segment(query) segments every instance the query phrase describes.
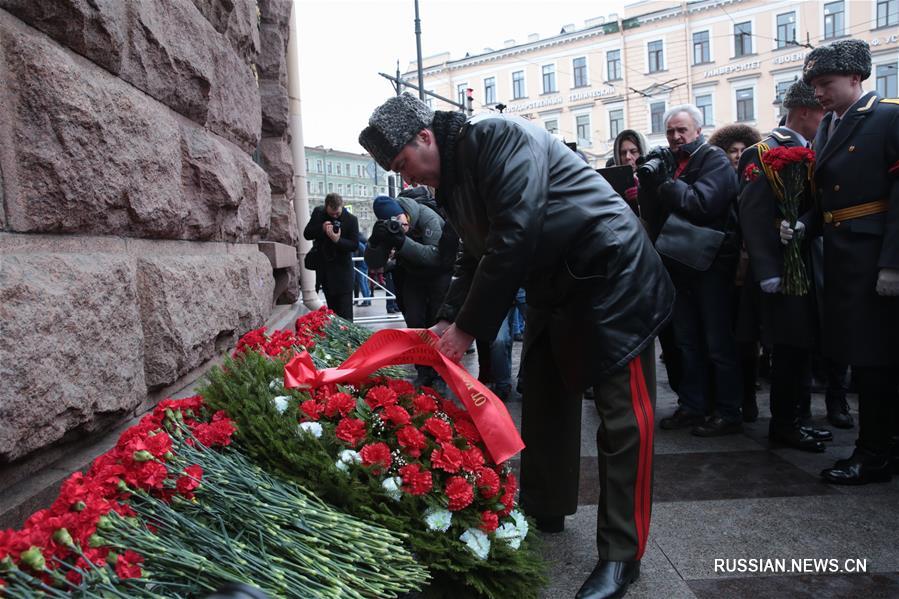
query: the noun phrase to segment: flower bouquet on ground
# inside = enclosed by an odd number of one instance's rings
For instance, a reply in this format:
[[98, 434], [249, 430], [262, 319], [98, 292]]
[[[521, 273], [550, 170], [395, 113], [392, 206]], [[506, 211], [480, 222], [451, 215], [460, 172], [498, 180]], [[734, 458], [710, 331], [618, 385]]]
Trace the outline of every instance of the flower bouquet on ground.
[[209, 412], [199, 396], [177, 401], [165, 400], [136, 426], [127, 430], [114, 448], [96, 460], [86, 474], [75, 473], [63, 483], [58, 499], [47, 509], [34, 513], [20, 530], [0, 531], [0, 595], [7, 597], [59, 597], [71, 594], [87, 597], [201, 597], [234, 580], [259, 587], [276, 597], [391, 597], [423, 586], [429, 575], [402, 546], [402, 537], [379, 527], [337, 512], [303, 489], [268, 474], [229, 447], [235, 426], [222, 412]]
[[[813, 150], [803, 147], [777, 147], [770, 150], [764, 142], [758, 145], [762, 168], [778, 201], [778, 206], [784, 219], [795, 229], [801, 205], [809, 192], [811, 177], [815, 154]], [[797, 234], [785, 247], [784, 266], [781, 294], [800, 296], [808, 294], [809, 280], [801, 250], [801, 240]], [[748, 168], [755, 168], [754, 164]]]
[[508, 465], [493, 464], [470, 414], [428, 387], [416, 388], [406, 380], [377, 376], [350, 384], [325, 384], [309, 390], [286, 389], [282, 378], [290, 350], [274, 358], [270, 352], [245, 351], [210, 375], [210, 383], [201, 391], [210, 404], [236, 418], [238, 445], [266, 469], [295, 479], [328, 503], [346, 512], [404, 535], [410, 550], [429, 570], [433, 582], [421, 593], [425, 597], [536, 597], [545, 582], [542, 563], [526, 518], [516, 507], [517, 479]]

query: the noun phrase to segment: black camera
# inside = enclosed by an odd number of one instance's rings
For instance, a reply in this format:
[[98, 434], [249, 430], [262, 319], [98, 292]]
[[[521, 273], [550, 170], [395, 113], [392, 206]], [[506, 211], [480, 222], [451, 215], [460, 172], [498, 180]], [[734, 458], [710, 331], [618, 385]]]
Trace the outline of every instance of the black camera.
[[341, 221], [337, 219], [331, 219], [332, 229], [334, 233], [339, 233], [341, 225]]
[[395, 235], [404, 231], [401, 223], [397, 220], [392, 218], [390, 219], [386, 219], [382, 222], [384, 222], [387, 230], [391, 235]]
[[644, 156], [637, 159], [637, 163], [636, 176], [642, 181], [650, 181], [661, 182], [668, 178], [668, 176], [674, 172], [676, 161], [673, 154], [670, 149], [662, 147], [657, 147]]

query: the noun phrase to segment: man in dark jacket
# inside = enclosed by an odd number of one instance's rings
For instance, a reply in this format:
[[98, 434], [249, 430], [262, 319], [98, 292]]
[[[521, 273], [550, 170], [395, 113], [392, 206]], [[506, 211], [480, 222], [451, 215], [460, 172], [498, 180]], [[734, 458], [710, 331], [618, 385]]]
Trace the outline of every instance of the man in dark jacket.
[[304, 238], [313, 241], [314, 250], [318, 253], [319, 264], [316, 269], [317, 281], [322, 285], [328, 307], [341, 317], [348, 320], [353, 320], [353, 304], [354, 272], [352, 257], [358, 247], [359, 234], [357, 218], [343, 208], [343, 198], [334, 192], [326, 196], [324, 206], [319, 206], [314, 209], [304, 230]]
[[[815, 137], [816, 160], [813, 177], [819, 199], [814, 210], [802, 216], [795, 229], [810, 236], [824, 234], [824, 299], [823, 314], [824, 356], [851, 365], [859, 395], [859, 435], [853, 455], [821, 473], [825, 481], [838, 484], [861, 484], [888, 481], [897, 465], [897, 426], [899, 383], [899, 99], [884, 99], [874, 92], [864, 92], [861, 83], [871, 75], [871, 56], [868, 44], [860, 40], [845, 40], [811, 50], [805, 59], [803, 80], [813, 87], [826, 112]], [[781, 237], [787, 241], [795, 233], [788, 223], [781, 222]]]
[[[664, 159], [662, 167], [649, 174], [639, 168], [641, 209], [652, 237], [660, 248], [660, 236], [674, 237], [684, 228], [668, 229], [665, 225], [685, 222], [707, 236], [708, 230], [719, 231], [722, 238], [712, 260], [704, 265], [686, 264], [683, 257], [670, 252], [663, 259], [678, 291], [672, 323], [683, 366], [682, 378], [677, 391], [680, 405], [673, 415], [659, 422], [662, 429], [691, 428], [694, 435], [706, 437], [737, 433], [742, 430], [742, 387], [733, 324], [732, 304], [733, 280], [739, 252], [736, 213], [737, 179], [735, 171], [723, 150], [707, 143], [701, 132], [703, 114], [693, 105], [681, 105], [669, 109], [664, 118], [669, 148], [653, 150], [647, 157], [659, 156]], [[698, 242], [686, 237], [674, 244], [685, 249], [691, 259]], [[713, 408], [710, 396], [708, 367], [711, 367], [716, 395]], [[706, 414], [713, 409], [711, 417], [706, 420]]]
[[437, 200], [462, 239], [463, 247], [436, 333], [441, 336], [437, 349], [457, 361], [475, 338], [494, 338], [520, 286], [526, 289], [529, 308], [523, 353], [524, 387], [522, 433], [526, 446], [522, 458], [521, 503], [542, 530], [562, 530], [565, 516], [577, 508], [580, 433], [581, 392], [593, 384], [602, 424], [598, 434], [600, 494], [597, 527], [599, 562], [576, 597], [593, 599], [622, 595], [639, 573], [639, 561], [645, 549], [650, 515], [654, 380], [653, 341], [659, 329], [670, 316], [674, 288], [634, 213], [601, 176], [545, 130], [519, 118], [502, 115], [479, 115], [467, 121], [462, 113], [434, 112], [409, 93], [389, 100], [374, 111], [359, 141], [383, 167], [400, 172], [406, 181], [438, 187]]
[[[805, 243], [801, 249], [811, 289], [803, 296], [781, 294], [784, 268], [784, 248], [775, 225], [782, 217], [778, 204], [782, 201], [761, 162], [764, 153], [778, 147], [806, 147], [815, 133], [823, 115], [823, 109], [809, 86], [800, 81], [793, 84], [784, 95], [783, 105], [788, 111], [786, 125], [775, 129], [758, 144], [752, 145], [742, 153], [738, 170], [742, 180], [739, 210], [741, 227], [751, 263], [750, 271], [756, 281], [746, 281], [746, 285], [758, 284], [763, 294], [759, 304], [761, 336], [763, 343], [772, 349], [770, 403], [772, 416], [769, 426], [769, 439], [804, 451], [819, 452], [826, 451], [822, 441], [833, 437], [828, 431], [800, 426], [800, 410], [810, 394], [811, 351], [817, 344], [817, 314], [809, 248]], [[806, 211], [812, 202], [809, 196], [799, 211]]]

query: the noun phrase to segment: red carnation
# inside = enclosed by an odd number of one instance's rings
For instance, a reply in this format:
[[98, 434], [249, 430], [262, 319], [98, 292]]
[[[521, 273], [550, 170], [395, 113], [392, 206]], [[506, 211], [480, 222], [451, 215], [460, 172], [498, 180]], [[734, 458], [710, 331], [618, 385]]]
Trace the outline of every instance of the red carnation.
[[500, 500], [500, 502], [506, 507], [498, 513], [503, 517], [508, 516], [511, 512], [514, 506], [515, 495], [517, 491], [517, 480], [514, 475], [511, 473], [507, 476], [503, 494]]
[[403, 482], [404, 489], [412, 495], [419, 496], [424, 495], [430, 492], [433, 486], [432, 474], [429, 470], [422, 471], [419, 464], [409, 464], [398, 469]]
[[469, 443], [473, 444], [481, 442], [481, 436], [474, 423], [466, 417], [455, 420], [454, 425], [456, 430], [459, 435], [466, 439]]
[[489, 510], [481, 512], [481, 523], [479, 527], [481, 530], [487, 533], [494, 532], [499, 524], [499, 519], [497, 514]]
[[129, 549], [124, 552], [124, 554], [119, 554], [117, 560], [115, 568], [117, 576], [121, 579], [134, 578], [140, 578], [142, 575], [142, 571], [139, 565], [143, 561], [143, 557]]
[[485, 498], [490, 499], [496, 496], [500, 489], [500, 477], [493, 469], [486, 467], [479, 467], [476, 471], [477, 487], [481, 494]]
[[761, 173], [760, 169], [753, 163], [749, 163], [743, 172], [743, 179], [748, 182], [753, 182], [758, 178]]
[[462, 451], [450, 443], [443, 442], [440, 449], [435, 449], [431, 455], [431, 463], [432, 467], [441, 469], [452, 474], [458, 471], [462, 465], [463, 457]]
[[486, 462], [482, 453], [478, 447], [471, 447], [463, 452], [462, 463], [463, 468], [471, 472], [474, 472]]
[[380, 407], [384, 407], [397, 403], [397, 393], [388, 387], [384, 386], [375, 386], [370, 389], [365, 396], [365, 400], [369, 406], [373, 409]]
[[412, 400], [415, 414], [417, 415], [422, 414], [429, 414], [435, 412], [437, 408], [436, 401], [428, 395], [420, 394], [415, 396]]
[[225, 446], [231, 444], [231, 437], [236, 430], [231, 420], [227, 418], [207, 423], [200, 423], [193, 427], [192, 431], [195, 437], [204, 445], [208, 447]]
[[452, 438], [452, 429], [450, 424], [440, 418], [434, 417], [430, 417], [425, 422], [422, 429], [430, 434], [439, 441], [450, 441]]
[[342, 418], [335, 429], [335, 436], [351, 446], [355, 447], [365, 437], [366, 431], [364, 422], [360, 419], [348, 418]]
[[415, 392], [414, 386], [409, 382], [405, 380], [401, 379], [388, 379], [387, 383], [390, 388], [399, 395], [411, 394]]
[[423, 433], [413, 426], [405, 426], [397, 432], [397, 440], [399, 445], [406, 450], [409, 455], [418, 458], [421, 454], [421, 450], [425, 448], [427, 444], [427, 440]]
[[340, 392], [329, 396], [326, 403], [324, 410], [325, 415], [332, 419], [338, 413], [342, 416], [348, 416], [351, 411], [356, 408], [356, 402], [351, 396], [346, 393]]
[[179, 477], [176, 483], [176, 488], [177, 492], [188, 499], [192, 499], [194, 495], [193, 491], [199, 488], [203, 473], [202, 466], [195, 464], [186, 468], [183, 475]]
[[403, 426], [409, 424], [411, 420], [410, 416], [406, 409], [398, 405], [390, 405], [385, 408], [381, 415], [382, 420], [391, 422], [394, 426]]
[[474, 496], [471, 486], [463, 477], [455, 476], [449, 478], [444, 489], [449, 499], [448, 509], [451, 511], [458, 511], [463, 509], [472, 503]]
[[311, 399], [305, 401], [300, 404], [300, 409], [309, 420], [315, 421], [319, 420], [324, 410], [324, 408], [318, 401]]
[[372, 467], [373, 474], [380, 474], [389, 469], [392, 462], [390, 449], [386, 443], [380, 442], [363, 446], [360, 452], [363, 465]]

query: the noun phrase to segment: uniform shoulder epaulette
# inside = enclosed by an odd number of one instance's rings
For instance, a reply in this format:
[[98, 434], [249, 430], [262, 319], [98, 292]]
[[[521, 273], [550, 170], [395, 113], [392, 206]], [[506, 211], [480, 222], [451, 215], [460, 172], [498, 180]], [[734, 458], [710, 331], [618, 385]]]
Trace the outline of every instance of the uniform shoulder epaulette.
[[881, 103], [885, 103], [899, 105], [899, 98], [881, 98], [880, 101]]
[[776, 131], [772, 131], [770, 135], [781, 141], [789, 140], [790, 136], [782, 134]]

